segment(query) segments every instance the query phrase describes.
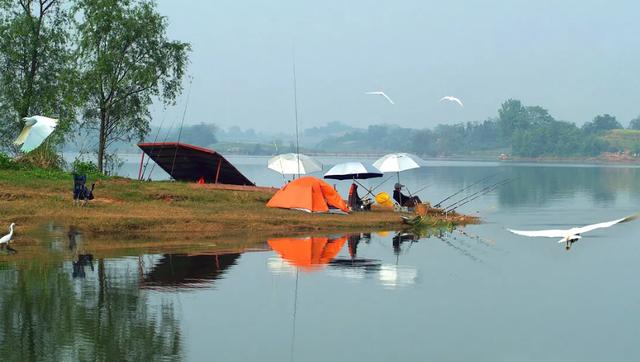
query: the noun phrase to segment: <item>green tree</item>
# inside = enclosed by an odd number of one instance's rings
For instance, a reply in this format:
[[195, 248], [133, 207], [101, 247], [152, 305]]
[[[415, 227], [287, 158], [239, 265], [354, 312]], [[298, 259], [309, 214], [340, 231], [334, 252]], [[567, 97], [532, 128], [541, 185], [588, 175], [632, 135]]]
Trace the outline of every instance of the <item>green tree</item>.
[[79, 35], [79, 57], [82, 68], [82, 80], [83, 90], [86, 97], [83, 126], [98, 131], [98, 147], [97, 152], [99, 169], [104, 171], [104, 164], [109, 146], [116, 141], [130, 141], [135, 138], [142, 139], [149, 130], [150, 116], [148, 109], [155, 98], [160, 99], [166, 104], [173, 103], [182, 90], [182, 82], [188, 60], [189, 44], [177, 41], [171, 41], [166, 37], [167, 20], [157, 12], [155, 1], [146, 0], [77, 0], [77, 7], [81, 14], [78, 27]]
[[502, 138], [506, 141], [510, 141], [511, 138], [515, 130], [521, 130], [527, 128], [529, 124], [526, 109], [519, 100], [509, 99], [502, 104], [498, 112], [498, 123], [501, 133]]
[[639, 116], [630, 121], [629, 128], [629, 129], [634, 130], [640, 130], [640, 114]]
[[621, 129], [624, 127], [617, 121], [616, 117], [612, 116], [608, 114], [598, 115], [590, 122], [585, 123], [582, 128], [586, 133], [591, 134], [598, 134], [614, 129]]
[[556, 121], [548, 112], [549, 111], [539, 106], [527, 106], [526, 109], [526, 124], [532, 126], [543, 126], [548, 125]]
[[0, 144], [8, 145], [24, 125], [20, 118], [37, 114], [60, 118], [60, 123], [54, 137], [54, 143], [62, 141], [62, 136], [74, 122], [78, 99], [74, 96], [75, 78], [75, 67], [71, 53], [70, 25], [69, 20], [71, 16], [68, 3], [62, 0], [0, 0]]

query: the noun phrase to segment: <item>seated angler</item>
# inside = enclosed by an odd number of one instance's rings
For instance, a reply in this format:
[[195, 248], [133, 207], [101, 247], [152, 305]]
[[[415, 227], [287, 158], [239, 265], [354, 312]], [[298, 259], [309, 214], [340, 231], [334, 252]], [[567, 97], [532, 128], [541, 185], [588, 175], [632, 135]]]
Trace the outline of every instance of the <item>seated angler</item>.
[[370, 210], [371, 204], [370, 200], [362, 200], [359, 196], [357, 191], [358, 187], [356, 183], [353, 183], [349, 190], [348, 200], [348, 205], [353, 211]]
[[396, 183], [394, 187], [393, 198], [399, 205], [406, 207], [414, 207], [422, 202], [418, 196], [409, 196], [402, 193], [401, 190], [404, 185]]

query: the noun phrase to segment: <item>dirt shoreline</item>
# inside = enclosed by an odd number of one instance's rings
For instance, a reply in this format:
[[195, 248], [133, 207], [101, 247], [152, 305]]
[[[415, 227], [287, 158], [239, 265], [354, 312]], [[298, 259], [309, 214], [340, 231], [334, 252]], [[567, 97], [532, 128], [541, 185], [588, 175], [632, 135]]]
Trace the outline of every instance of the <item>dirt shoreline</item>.
[[[149, 182], [120, 178], [89, 180], [96, 183], [95, 198], [86, 208], [74, 205], [72, 198], [72, 179], [63, 177], [51, 179], [26, 171], [0, 171], [0, 231], [15, 221], [17, 240], [42, 226], [51, 223], [66, 228], [73, 227], [94, 238], [116, 239], [121, 235], [127, 238], [142, 238], [169, 242], [184, 239], [214, 239], [229, 238], [313, 235], [346, 232], [397, 230], [404, 228], [399, 214], [388, 210], [352, 213], [348, 215], [310, 214], [298, 211], [266, 208], [266, 204], [276, 189], [255, 187], [232, 187], [221, 185], [198, 185], [176, 182]], [[478, 222], [477, 218], [460, 215], [430, 215], [426, 223], [434, 226], [467, 224]]]

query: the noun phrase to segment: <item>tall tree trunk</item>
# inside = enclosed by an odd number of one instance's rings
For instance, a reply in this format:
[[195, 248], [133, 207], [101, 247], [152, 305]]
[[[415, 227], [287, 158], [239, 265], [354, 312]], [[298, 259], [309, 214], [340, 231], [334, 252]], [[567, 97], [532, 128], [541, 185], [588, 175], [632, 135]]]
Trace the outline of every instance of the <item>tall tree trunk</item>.
[[106, 141], [107, 115], [105, 111], [101, 109], [100, 120], [99, 145], [98, 146], [98, 168], [100, 172], [104, 172], [104, 163], [106, 148]]

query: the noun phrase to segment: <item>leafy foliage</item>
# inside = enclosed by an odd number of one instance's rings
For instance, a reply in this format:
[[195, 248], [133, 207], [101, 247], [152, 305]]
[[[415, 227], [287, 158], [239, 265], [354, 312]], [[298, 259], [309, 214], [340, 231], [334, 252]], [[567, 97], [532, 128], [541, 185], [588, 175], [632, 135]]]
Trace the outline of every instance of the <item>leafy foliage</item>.
[[[71, 33], [69, 20], [71, 16], [68, 3], [63, 0], [31, 0], [9, 1], [0, 1], [0, 144], [9, 145], [11, 140], [17, 135], [24, 125], [20, 119], [27, 116], [39, 114], [59, 118], [60, 122], [57, 130], [50, 139], [51, 143], [58, 144], [62, 142], [65, 134], [74, 122], [78, 99], [74, 93], [75, 81], [74, 60], [70, 51]], [[5, 151], [14, 151], [10, 149], [5, 146]]]
[[77, 0], [77, 9], [83, 14], [78, 26], [80, 43], [78, 56], [82, 65], [82, 79], [83, 93], [86, 97], [83, 126], [97, 130], [99, 134], [98, 147], [98, 169], [104, 170], [107, 149], [114, 141], [129, 141], [135, 138], [142, 139], [149, 130], [150, 115], [148, 109], [154, 98], [159, 98], [166, 103], [172, 103], [182, 89], [182, 82], [187, 62], [188, 44], [176, 41], [169, 41], [166, 36], [167, 20], [158, 13], [154, 2], [145, 0]]
[[75, 159], [71, 166], [72, 170], [73, 173], [82, 174], [99, 174], [100, 172], [97, 166], [94, 162], [88, 161], [83, 161], [79, 159]]
[[16, 163], [7, 155], [3, 153], [0, 153], [0, 169], [4, 170], [8, 170], [17, 169], [18, 167]]
[[615, 129], [623, 129], [622, 125], [619, 123], [615, 117], [608, 114], [598, 115], [590, 122], [585, 123], [582, 128], [586, 133], [591, 134], [601, 134], [607, 131]]

